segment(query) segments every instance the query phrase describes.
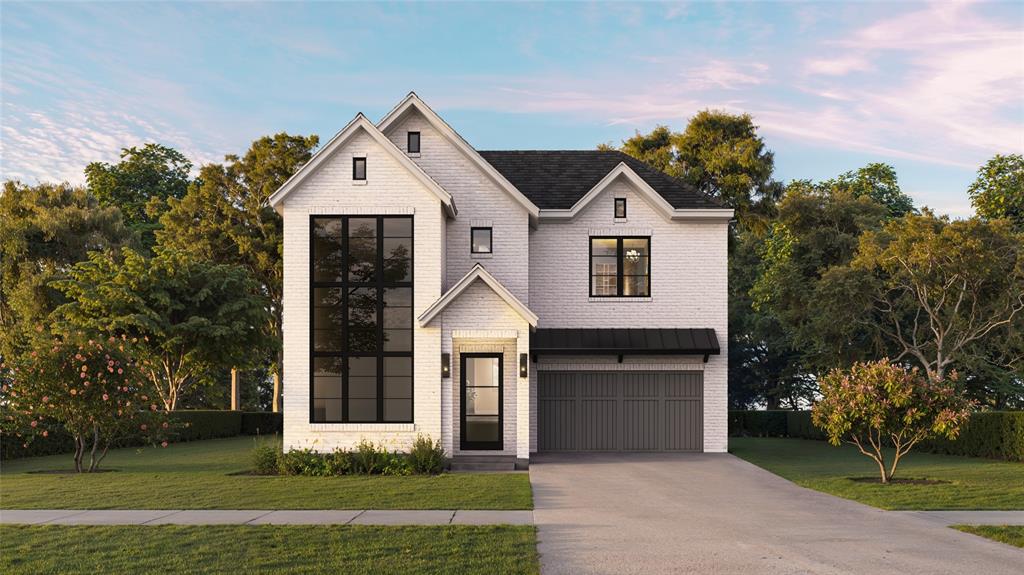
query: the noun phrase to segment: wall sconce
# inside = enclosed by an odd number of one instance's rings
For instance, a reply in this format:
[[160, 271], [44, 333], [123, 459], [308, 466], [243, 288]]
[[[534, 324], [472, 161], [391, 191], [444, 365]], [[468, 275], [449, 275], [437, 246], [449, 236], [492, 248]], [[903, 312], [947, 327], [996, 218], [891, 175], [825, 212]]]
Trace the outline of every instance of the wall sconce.
[[451, 377], [451, 353], [441, 353], [441, 375], [442, 379]]
[[524, 378], [528, 377], [528, 353], [521, 353], [519, 356], [519, 377]]

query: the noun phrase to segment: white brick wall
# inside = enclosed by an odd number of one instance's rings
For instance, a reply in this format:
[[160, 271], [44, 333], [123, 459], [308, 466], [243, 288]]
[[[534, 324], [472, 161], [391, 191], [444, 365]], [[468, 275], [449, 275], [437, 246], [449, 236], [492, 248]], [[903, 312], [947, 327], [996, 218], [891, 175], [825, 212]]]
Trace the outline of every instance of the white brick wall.
[[[414, 110], [388, 128], [387, 136], [402, 150], [407, 150], [407, 133], [412, 130], [421, 132], [421, 154], [412, 159], [453, 196], [459, 212], [458, 218], [447, 222], [446, 289], [467, 274], [475, 263], [480, 263], [520, 300], [529, 306], [529, 276], [523, 271], [528, 269], [529, 251], [529, 213], [519, 202], [502, 189], [442, 135], [436, 131], [418, 111]], [[472, 226], [493, 228], [493, 254], [470, 254], [470, 230]]]
[[[420, 433], [441, 439], [440, 328], [435, 326], [423, 328], [414, 323], [414, 424], [309, 424], [310, 373], [309, 214], [365, 214], [369, 215], [414, 214], [414, 317], [418, 315], [441, 296], [444, 221], [440, 201], [390, 155], [365, 133], [358, 133], [284, 200], [284, 374], [283, 387], [284, 449], [308, 447], [325, 451], [338, 447], [349, 448], [364, 438], [384, 442], [392, 449], [403, 449]], [[354, 185], [351, 178], [351, 158], [353, 153], [365, 153], [367, 158], [367, 179], [365, 185]]]
[[[633, 327], [667, 328], [684, 327], [715, 329], [722, 355], [712, 357], [704, 367], [704, 449], [713, 453], [727, 450], [727, 344], [728, 328], [727, 223], [694, 223], [669, 221], [645, 201], [628, 182], [621, 178], [611, 185], [571, 222], [553, 222], [544, 219], [530, 237], [530, 308], [540, 317], [538, 328], [620, 328]], [[651, 235], [651, 297], [635, 300], [605, 299], [596, 300], [589, 297], [589, 236], [594, 235], [619, 235]], [[531, 378], [533, 404], [531, 408], [532, 450], [536, 450], [536, 379]], [[627, 221], [615, 221], [614, 197], [627, 197]], [[692, 363], [692, 358], [675, 358], [682, 365]]]

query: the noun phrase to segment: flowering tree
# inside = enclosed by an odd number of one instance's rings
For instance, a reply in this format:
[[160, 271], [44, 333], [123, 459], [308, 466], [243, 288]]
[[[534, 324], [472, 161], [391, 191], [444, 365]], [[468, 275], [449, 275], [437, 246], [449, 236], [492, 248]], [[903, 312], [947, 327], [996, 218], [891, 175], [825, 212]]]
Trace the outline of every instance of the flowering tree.
[[[143, 438], [154, 443], [169, 426], [164, 414], [145, 392], [146, 379], [127, 351], [127, 342], [110, 338], [105, 341], [87, 340], [80, 343], [57, 340], [48, 348], [32, 352], [16, 360], [13, 365], [2, 365], [3, 432], [20, 438], [25, 444], [39, 437], [46, 437], [62, 428], [73, 437], [75, 449], [74, 462], [76, 472], [92, 472], [97, 470], [113, 442], [127, 438]], [[82, 461], [88, 452], [88, 463]]]
[[[919, 442], [930, 437], [956, 438], [962, 425], [968, 417], [973, 404], [957, 392], [953, 385], [942, 380], [934, 381], [921, 376], [917, 368], [909, 370], [885, 360], [857, 363], [849, 370], [833, 370], [819, 382], [822, 398], [814, 405], [812, 415], [814, 424], [825, 431], [830, 443], [837, 446], [844, 442], [852, 444], [878, 464], [882, 483], [888, 483], [895, 473], [899, 461]], [[884, 446], [894, 449], [891, 465], [887, 467]]]

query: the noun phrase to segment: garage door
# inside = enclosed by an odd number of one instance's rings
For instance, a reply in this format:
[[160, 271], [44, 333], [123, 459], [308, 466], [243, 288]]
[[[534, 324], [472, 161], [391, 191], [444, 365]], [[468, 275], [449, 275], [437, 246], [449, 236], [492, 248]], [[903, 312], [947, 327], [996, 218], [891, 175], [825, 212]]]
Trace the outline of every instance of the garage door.
[[538, 450], [543, 451], [702, 451], [702, 402], [703, 372], [676, 372], [668, 371], [646, 372], [582, 372], [538, 371]]

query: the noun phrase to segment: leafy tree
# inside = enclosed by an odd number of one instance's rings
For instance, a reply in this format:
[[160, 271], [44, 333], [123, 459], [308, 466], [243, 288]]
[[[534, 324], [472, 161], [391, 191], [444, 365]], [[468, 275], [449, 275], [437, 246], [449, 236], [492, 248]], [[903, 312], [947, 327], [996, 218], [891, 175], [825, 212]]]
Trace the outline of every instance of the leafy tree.
[[128, 239], [128, 233], [123, 224], [120, 212], [116, 207], [103, 207], [87, 191], [64, 184], [41, 184], [30, 186], [14, 181], [7, 181], [0, 196], [0, 356], [9, 359], [26, 350], [37, 326], [45, 329], [47, 316], [64, 301], [61, 293], [50, 286], [50, 282], [64, 278], [72, 265], [85, 259], [89, 251], [116, 247]]
[[[958, 393], [950, 383], [945, 381], [930, 381], [920, 376], [916, 368], [908, 370], [884, 359], [876, 362], [856, 363], [848, 370], [834, 370], [820, 380], [821, 398], [813, 407], [812, 417], [814, 424], [825, 432], [831, 444], [837, 446], [844, 442], [855, 445], [861, 453], [871, 458], [878, 465], [881, 484], [889, 483], [895, 474], [899, 461], [920, 441], [933, 437], [955, 439], [970, 413], [971, 403]], [[887, 465], [884, 447], [888, 445], [894, 450], [891, 464]]]
[[257, 139], [244, 156], [226, 156], [227, 165], [213, 164], [202, 166], [198, 179], [182, 199], [169, 199], [167, 212], [161, 218], [162, 229], [157, 231], [157, 239], [161, 246], [188, 253], [197, 258], [223, 264], [241, 265], [255, 278], [254, 293], [266, 299], [268, 313], [261, 327], [270, 338], [262, 350], [274, 365], [274, 386], [273, 405], [276, 412], [280, 395], [283, 271], [282, 265], [283, 229], [281, 217], [268, 204], [269, 197], [310, 158], [318, 143], [318, 136], [295, 136], [282, 133]]
[[900, 190], [895, 170], [892, 166], [881, 163], [871, 163], [857, 170], [847, 172], [834, 179], [823, 182], [820, 186], [827, 189], [832, 189], [834, 194], [843, 191], [853, 197], [867, 196], [876, 202], [888, 208], [890, 217], [899, 217], [915, 211], [912, 199]]
[[[673, 134], [667, 126], [659, 125], [650, 134], [641, 134], [638, 130], [633, 137], [623, 141], [619, 150], [631, 156], [647, 163], [674, 177], [681, 177], [684, 173], [678, 159], [674, 141], [679, 134]], [[603, 146], [599, 149], [614, 149], [609, 146]]]
[[87, 184], [91, 193], [105, 206], [116, 207], [120, 209], [129, 228], [139, 235], [139, 242], [148, 249], [154, 245], [153, 231], [158, 227], [160, 208], [168, 198], [182, 198], [189, 187], [192, 165], [184, 155], [171, 148], [153, 143], [148, 143], [140, 148], [134, 147], [122, 149], [120, 162], [113, 164], [97, 162], [90, 163], [85, 170]]
[[[6, 415], [2, 422], [4, 433], [14, 435], [27, 443], [37, 438], [64, 431], [71, 435], [75, 444], [74, 463], [76, 472], [95, 472], [113, 443], [126, 438], [144, 438], [154, 442], [169, 425], [146, 394], [144, 377], [140, 371], [146, 367], [136, 363], [126, 349], [126, 342], [112, 338], [105, 340], [72, 341], [60, 339], [50, 342], [42, 341], [39, 350], [16, 358], [10, 366], [1, 366], [6, 371], [3, 392]], [[82, 461], [88, 452], [90, 458], [87, 465]]]
[[844, 317], [866, 324], [898, 351], [897, 359], [910, 358], [919, 363], [931, 381], [943, 381], [947, 370], [955, 363], [964, 359], [971, 345], [983, 343], [996, 330], [1011, 325], [1019, 314], [1024, 313], [1024, 237], [1014, 231], [1007, 220], [984, 221], [976, 218], [957, 221], [935, 216], [927, 210], [922, 215], [910, 215], [888, 222], [881, 231], [867, 231], [861, 238], [857, 254], [846, 270], [836, 270], [856, 287], [847, 301], [834, 301], [832, 309], [840, 321]]
[[252, 360], [253, 350], [265, 345], [265, 334], [257, 327], [265, 324], [268, 306], [244, 267], [195, 260], [180, 252], [165, 250], [150, 258], [126, 248], [120, 258], [110, 253], [93, 252], [88, 259], [72, 268], [69, 279], [54, 284], [65, 293], [69, 301], [54, 312], [54, 319], [65, 329], [96, 333], [110, 332], [130, 338], [140, 358], [147, 363], [145, 373], [166, 410], [175, 410], [181, 394], [208, 370], [246, 364]]
[[692, 118], [684, 131], [673, 138], [683, 178], [700, 190], [720, 199], [727, 205], [736, 209], [741, 215], [751, 210], [754, 204], [759, 200], [771, 203], [782, 191], [771, 179], [774, 166], [774, 155], [766, 147], [751, 116], [747, 114], [735, 115], [721, 111], [703, 110]]
[[978, 215], [987, 219], [1007, 218], [1013, 221], [1018, 230], [1024, 230], [1024, 156], [1017, 154], [997, 155], [979, 169], [977, 178], [968, 189], [974, 207]]

